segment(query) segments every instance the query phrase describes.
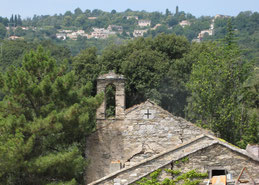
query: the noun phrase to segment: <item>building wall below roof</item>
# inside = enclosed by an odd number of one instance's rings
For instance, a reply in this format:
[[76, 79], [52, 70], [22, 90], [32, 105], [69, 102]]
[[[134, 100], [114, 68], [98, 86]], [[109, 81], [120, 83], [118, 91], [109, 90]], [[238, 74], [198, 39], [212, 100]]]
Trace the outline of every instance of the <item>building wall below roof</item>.
[[86, 178], [88, 183], [94, 181], [112, 173], [111, 169], [115, 169], [110, 165], [114, 165], [116, 161], [120, 161], [123, 168], [124, 167], [129, 167], [148, 158], [165, 151], [173, 147], [183, 143], [200, 135], [204, 132], [201, 128], [197, 127], [183, 119], [175, 117], [160, 107], [147, 101], [126, 114], [124, 120], [99, 120], [97, 126], [98, 131], [87, 138], [87, 146], [86, 155], [90, 161], [90, 163], [86, 172]]
[[[255, 161], [248, 157], [234, 151], [226, 147], [219, 144], [216, 144], [200, 150], [184, 158], [184, 160], [179, 160], [168, 165], [163, 168], [168, 169], [179, 170], [182, 172], [187, 172], [194, 169], [197, 169], [197, 172], [208, 173], [208, 178], [210, 177], [210, 173], [212, 169], [225, 170], [232, 175], [233, 180], [237, 179], [240, 173], [245, 166], [249, 173], [255, 181], [259, 183], [259, 162]], [[166, 177], [171, 176], [163, 170], [159, 179], [163, 179]], [[241, 178], [242, 179], [251, 180], [245, 170]]]
[[[225, 170], [232, 175], [232, 184], [237, 178], [243, 168], [245, 166], [255, 182], [259, 184], [259, 179], [258, 175], [259, 169], [259, 162], [252, 159], [244, 155], [230, 149], [217, 143], [203, 147], [210, 142], [208, 139], [204, 138], [200, 140], [187, 145], [185, 145], [178, 150], [174, 150], [166, 154], [151, 160], [147, 162], [131, 168], [101, 181], [96, 183], [93, 183], [94, 185], [99, 184], [111, 185], [120, 184], [135, 184], [139, 180], [144, 177], [149, 178], [149, 174], [154, 171], [158, 169], [163, 169], [158, 178], [161, 181], [166, 178], [172, 179], [172, 175], [166, 172], [165, 169], [179, 170], [183, 173], [187, 172], [194, 169], [198, 172], [203, 173], [208, 173], [208, 177], [201, 180], [201, 184], [207, 184], [210, 174], [209, 174], [212, 169]], [[245, 171], [240, 179], [246, 180], [250, 180], [248, 175]], [[168, 163], [160, 168], [155, 169], [164, 162], [171, 161], [173, 162]], [[192, 152], [188, 155], [181, 155], [188, 152], [188, 150], [196, 150], [198, 151]], [[142, 175], [146, 173], [146, 175]]]

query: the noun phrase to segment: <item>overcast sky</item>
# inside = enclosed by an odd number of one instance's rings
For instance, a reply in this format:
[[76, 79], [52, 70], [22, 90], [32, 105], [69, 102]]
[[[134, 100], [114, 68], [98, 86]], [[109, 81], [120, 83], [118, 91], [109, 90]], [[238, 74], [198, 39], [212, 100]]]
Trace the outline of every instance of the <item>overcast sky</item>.
[[95, 9], [100, 9], [104, 11], [111, 11], [113, 8], [117, 11], [124, 11], [129, 8], [133, 10], [140, 10], [165, 12], [165, 10], [167, 7], [170, 11], [175, 12], [175, 8], [178, 4], [180, 11], [185, 11], [186, 13], [190, 13], [198, 17], [202, 15], [208, 15], [213, 16], [217, 14], [221, 14], [235, 16], [240, 12], [250, 10], [259, 12], [259, 0], [10, 0], [12, 1], [4, 0], [0, 0], [0, 16], [5, 17], [9, 17], [13, 14], [20, 14], [22, 18], [31, 17], [35, 14], [38, 15], [52, 15], [61, 13], [65, 13], [67, 10], [73, 11], [78, 7], [83, 10], [88, 9], [92, 10]]

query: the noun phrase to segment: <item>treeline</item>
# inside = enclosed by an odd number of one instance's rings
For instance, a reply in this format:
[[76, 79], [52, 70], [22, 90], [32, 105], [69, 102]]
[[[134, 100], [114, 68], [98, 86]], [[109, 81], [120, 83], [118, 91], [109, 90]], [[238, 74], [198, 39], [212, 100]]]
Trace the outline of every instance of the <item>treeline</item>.
[[[259, 44], [259, 13], [257, 12], [245, 11], [247, 12], [240, 12], [236, 17], [232, 17], [231, 20], [234, 31], [236, 36], [236, 40], [240, 47], [243, 51], [245, 56], [250, 59], [257, 61], [257, 65], [259, 65], [258, 60], [259, 62], [259, 54], [258, 50]], [[215, 35], [205, 37], [204, 40], [220, 40], [224, 38], [227, 32], [227, 25], [228, 19], [224, 18], [219, 18], [215, 20]]]
[[[258, 69], [251, 60], [246, 59], [234, 40], [234, 29], [229, 21], [226, 35], [221, 42], [190, 43], [187, 38], [173, 34], [160, 34], [154, 37], [140, 38], [121, 44], [112, 44], [106, 47], [100, 55], [96, 48], [87, 48], [73, 57], [67, 48], [58, 46], [50, 42], [33, 44], [22, 41], [6, 41], [5, 54], [10, 50], [9, 55], [5, 55], [3, 62], [9, 56], [9, 62], [4, 64], [4, 70], [0, 76], [0, 88], [2, 95], [0, 107], [0, 184], [83, 184], [83, 178], [86, 164], [85, 147], [85, 137], [95, 130], [95, 111], [103, 99], [103, 94], [96, 95], [96, 80], [98, 76], [112, 70], [126, 77], [126, 106], [130, 107], [147, 99], [151, 99], [176, 116], [182, 116], [204, 128], [211, 129], [219, 136], [236, 145], [244, 147], [249, 143], [259, 143], [259, 122]], [[17, 65], [10, 68], [10, 64]], [[39, 44], [44, 46], [38, 47]]]

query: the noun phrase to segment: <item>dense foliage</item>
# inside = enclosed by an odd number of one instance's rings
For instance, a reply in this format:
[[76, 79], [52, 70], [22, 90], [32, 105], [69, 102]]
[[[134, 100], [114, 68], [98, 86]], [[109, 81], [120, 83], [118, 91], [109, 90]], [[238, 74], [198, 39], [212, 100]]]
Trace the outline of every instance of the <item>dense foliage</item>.
[[70, 60], [70, 55], [71, 57], [70, 51], [68, 48], [56, 45], [50, 41], [44, 40], [46, 41], [34, 42], [30, 42], [22, 40], [13, 40], [15, 41], [9, 40], [5, 40], [1, 43], [0, 47], [1, 51], [0, 56], [0, 71], [4, 71], [5, 70], [10, 66], [12, 65], [17, 66], [21, 66], [25, 53], [29, 52], [31, 49], [35, 49], [40, 45], [46, 48], [50, 51], [50, 55], [59, 63], [63, 62], [63, 60]]
[[40, 48], [36, 52], [32, 51], [25, 56], [21, 67], [17, 68], [12, 67], [5, 73], [0, 75], [0, 83], [1, 91], [6, 95], [0, 103], [0, 184], [55, 184], [59, 183], [72, 184], [83, 183], [83, 175], [86, 162], [84, 158], [85, 142], [85, 136], [94, 130], [95, 126], [95, 111], [101, 101], [101, 96], [91, 97], [91, 83], [79, 86], [76, 86], [74, 72], [68, 72], [66, 66], [57, 66], [56, 61]]
[[208, 176], [208, 174], [206, 173], [200, 173], [195, 170], [191, 170], [187, 172], [183, 173], [179, 170], [177, 170], [165, 169], [164, 171], [169, 174], [173, 178], [167, 178], [161, 179], [160, 177], [162, 170], [160, 169], [150, 174], [148, 178], [145, 177], [138, 181], [137, 184], [142, 185], [176, 185], [180, 183], [183, 185], [196, 185], [200, 184], [201, 180]]
[[[259, 124], [254, 111], [256, 107], [258, 112], [258, 104], [256, 105], [256, 98], [258, 101], [258, 93], [250, 91], [248, 96], [247, 87], [245, 85], [251, 76], [254, 68], [251, 62], [245, 60], [242, 56], [234, 40], [234, 36], [231, 23], [229, 21], [227, 35], [223, 46], [222, 43], [211, 43], [206, 51], [201, 53], [198, 62], [194, 64], [189, 81], [187, 85], [191, 92], [188, 109], [189, 112], [188, 117], [194, 119], [199, 124], [212, 130], [228, 141], [244, 147], [247, 143], [246, 137], [249, 136], [246, 130], [247, 128], [252, 127], [256, 133], [252, 134], [254, 138], [249, 141], [255, 143], [259, 142], [258, 128]], [[249, 96], [253, 96], [255, 99], [251, 101]], [[250, 125], [252, 122], [254, 125]]]
[[[31, 19], [23, 20], [18, 23], [24, 26], [36, 26], [40, 29], [26, 31], [16, 28], [17, 33], [24, 37], [24, 40], [0, 40], [1, 53], [0, 60], [0, 184], [83, 184], [83, 175], [86, 162], [84, 154], [85, 144], [85, 136], [95, 130], [95, 111], [101, 101], [101, 95], [96, 95], [96, 80], [98, 76], [112, 70], [126, 77], [126, 104], [127, 108], [149, 99], [155, 101], [165, 109], [177, 116], [185, 117], [198, 125], [212, 130], [226, 140], [243, 148], [249, 143], [259, 143], [259, 116], [258, 46], [258, 13], [242, 12], [236, 17], [231, 18], [232, 24], [224, 18], [216, 18], [215, 23], [215, 35], [205, 37], [202, 43], [190, 42], [200, 30], [209, 28], [212, 17], [202, 17], [197, 19], [191, 15], [177, 10], [173, 15], [168, 9], [165, 14], [154, 12], [136, 12], [129, 10], [119, 13], [115, 11], [109, 13], [97, 10], [83, 12], [77, 8], [74, 13], [67, 11], [64, 15], [44, 16], [35, 16]], [[136, 28], [136, 21], [132, 19], [126, 20], [126, 15], [137, 15], [141, 19], [151, 19], [153, 26], [158, 23], [163, 24], [155, 30], [149, 30], [144, 37], [135, 39], [118, 35], [102, 40], [80, 38], [76, 41], [72, 40], [62, 41], [52, 37], [60, 28], [89, 30], [93, 27], [106, 27], [110, 24], [122, 25], [124, 29], [130, 32]], [[105, 93], [109, 94], [107, 116], [114, 116], [114, 89], [111, 85]], [[6, 27], [11, 20], [0, 17], [0, 39], [5, 38], [8, 33]], [[177, 24], [184, 19], [190, 20], [192, 24], [183, 28]], [[34, 52], [39, 45], [47, 48], [48, 52], [41, 48]], [[91, 20], [85, 19], [94, 15], [99, 19]]]
[[[85, 49], [91, 47], [97, 47], [99, 54], [108, 45], [112, 42], [119, 43], [123, 43], [123, 40], [127, 40], [133, 37], [133, 30], [148, 29], [148, 32], [144, 35], [145, 37], [150, 36], [154, 37], [161, 33], [173, 33], [187, 37], [189, 41], [195, 39], [202, 30], [209, 29], [214, 19], [214, 35], [210, 36], [206, 34], [203, 40], [215, 40], [222, 39], [227, 32], [226, 28], [228, 17], [218, 17], [202, 16], [197, 18], [191, 14], [179, 11], [179, 7], [173, 12], [167, 9], [165, 13], [159, 12], [133, 11], [129, 9], [123, 12], [116, 12], [115, 10], [108, 12], [96, 9], [92, 11], [88, 9], [84, 11], [79, 8], [75, 9], [74, 12], [68, 11], [63, 14], [56, 14], [52, 16], [48, 15], [40, 16], [35, 15], [33, 18], [21, 19], [20, 15], [14, 15], [8, 19], [6, 18], [0, 17], [0, 38], [4, 38], [13, 35], [20, 36], [27, 41], [36, 41], [48, 39], [53, 40], [57, 45], [65, 46], [70, 49], [72, 54], [75, 55], [80, 52], [81, 49]], [[259, 18], [259, 13], [257, 12], [245, 11], [247, 12], [240, 12], [236, 17], [231, 17], [235, 31], [239, 38], [238, 42], [243, 49], [245, 49], [245, 56], [251, 59], [259, 56], [258, 48], [259, 48], [258, 32]], [[90, 33], [95, 28], [106, 28], [110, 25], [123, 26], [123, 32], [120, 34], [114, 35], [107, 39], [88, 39], [84, 37], [81, 37], [76, 40], [67, 39], [63, 41], [56, 38], [56, 33], [60, 30], [76, 30], [83, 29], [86, 33]], [[141, 19], [151, 20], [151, 26], [142, 28], [138, 26], [138, 20], [132, 18], [127, 20], [127, 16], [138, 16], [139, 21]], [[183, 20], [187, 20], [192, 24], [183, 27], [178, 24]], [[6, 27], [7, 27], [15, 25], [15, 29], [11, 27], [7, 32]], [[24, 30], [20, 27], [27, 27], [27, 30]], [[93, 17], [97, 19], [88, 19]], [[154, 26], [159, 25], [154, 29], [150, 29], [156, 27]]]

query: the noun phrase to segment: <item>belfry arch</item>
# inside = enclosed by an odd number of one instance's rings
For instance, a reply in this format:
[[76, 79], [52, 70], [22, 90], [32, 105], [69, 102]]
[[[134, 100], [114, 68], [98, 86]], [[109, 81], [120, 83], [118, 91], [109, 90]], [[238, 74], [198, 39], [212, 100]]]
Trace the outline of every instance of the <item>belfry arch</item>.
[[[110, 86], [110, 85], [114, 87], [115, 89], [115, 115], [112, 117], [110, 118], [117, 119], [124, 119], [125, 113], [125, 79], [123, 75], [120, 75], [116, 74], [112, 71], [111, 71], [107, 74], [105, 74], [98, 77], [97, 82], [97, 93], [104, 92], [106, 95], [106, 88]], [[99, 119], [108, 119], [106, 110], [107, 106], [106, 107], [107, 97], [104, 97], [104, 101], [101, 105], [97, 110], [97, 113], [96, 118]]]
[[113, 84], [108, 84], [105, 89], [105, 117], [108, 118], [115, 118], [116, 112], [116, 99], [115, 95], [116, 91], [116, 86]]

